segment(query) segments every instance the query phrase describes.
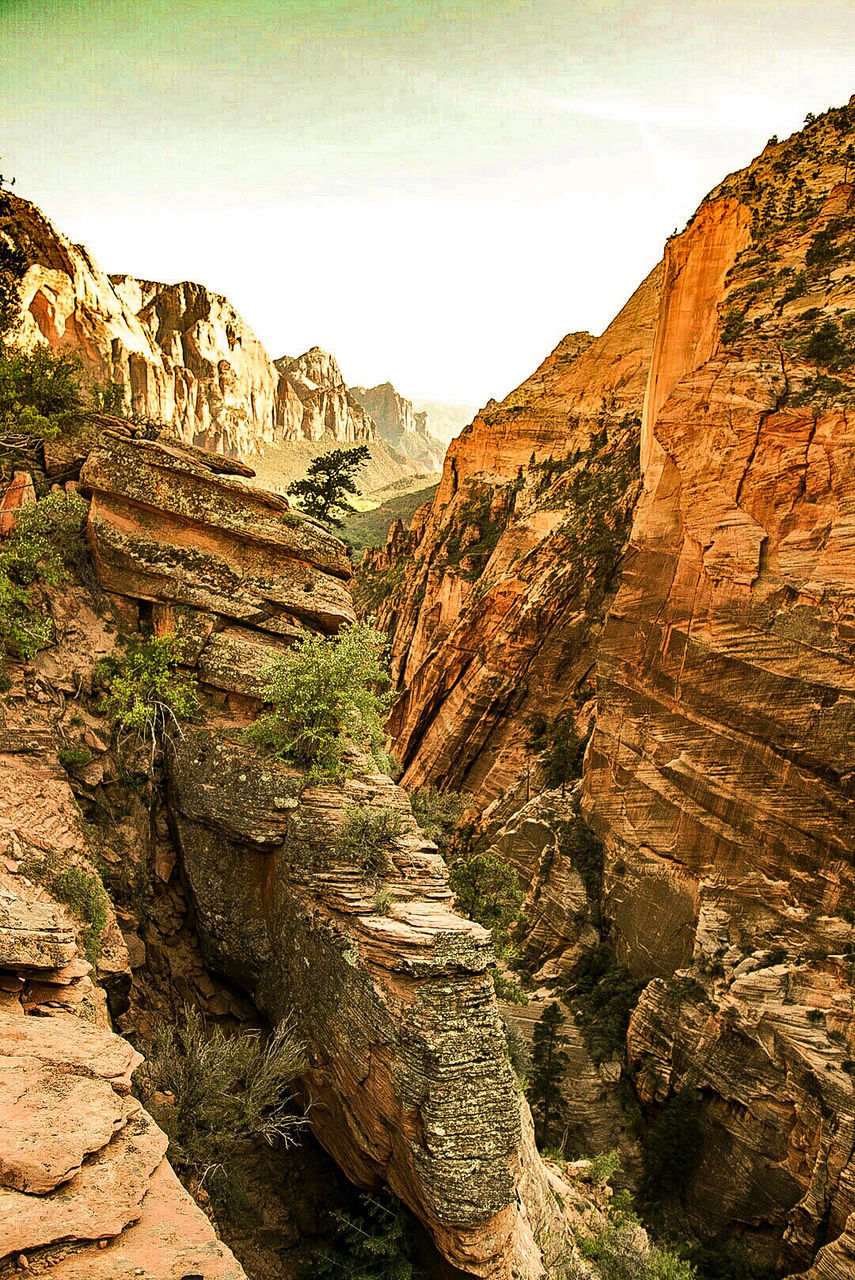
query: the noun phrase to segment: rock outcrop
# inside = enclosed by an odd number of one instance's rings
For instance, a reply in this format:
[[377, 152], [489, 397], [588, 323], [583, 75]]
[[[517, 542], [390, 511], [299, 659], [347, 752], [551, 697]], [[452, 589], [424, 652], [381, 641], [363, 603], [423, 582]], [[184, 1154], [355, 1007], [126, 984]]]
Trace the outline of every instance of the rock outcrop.
[[[853, 1209], [855, 1114], [852, 956], [855, 936], [849, 905], [855, 885], [851, 752], [855, 723], [855, 582], [851, 561], [855, 390], [848, 353], [855, 303], [852, 281], [855, 199], [842, 156], [855, 134], [855, 109], [830, 114], [784, 144], [770, 144], [755, 164], [714, 191], [682, 235], [669, 242], [656, 343], [642, 428], [644, 487], [620, 587], [599, 649], [596, 727], [587, 760], [584, 792], [591, 819], [606, 841], [606, 903], [621, 959], [649, 983], [632, 1020], [630, 1058], [652, 1061], [658, 1082], [648, 1101], [658, 1103], [685, 1085], [698, 1091], [705, 1139], [702, 1158], [684, 1193], [691, 1221], [704, 1234], [741, 1230], [759, 1252], [794, 1270], [804, 1268], [818, 1248], [841, 1234]], [[817, 1273], [843, 1279], [845, 1250], [828, 1249]]]
[[169, 427], [185, 442], [236, 457], [250, 457], [285, 441], [329, 439], [348, 443], [377, 441], [377, 432], [369, 416], [344, 385], [335, 360], [315, 347], [297, 360], [284, 358], [274, 363], [255, 334], [224, 297], [192, 282], [169, 285], [122, 275], [106, 276], [87, 249], [70, 243], [28, 202], [4, 192], [0, 210], [0, 238], [23, 257], [17, 342], [29, 347], [42, 342], [57, 350], [77, 353], [91, 377], [119, 385], [126, 410]]
[[[771, 142], [757, 161], [712, 192], [683, 233], [668, 242], [664, 261], [601, 340], [581, 343], [555, 384], [567, 451], [558, 446], [549, 364], [498, 410], [491, 405], [450, 449], [439, 493], [360, 573], [361, 601], [392, 629], [401, 697], [391, 723], [407, 780], [470, 790], [494, 841], [501, 832], [505, 856], [532, 876], [546, 908], [530, 939], [533, 963], [572, 954], [579, 940], [538, 869], [551, 836], [533, 831], [521, 807], [541, 783], [523, 751], [526, 712], [573, 714], [579, 731], [591, 712], [590, 683], [596, 670], [596, 722], [585, 762], [583, 810], [606, 845], [602, 913], [616, 956], [645, 988], [629, 1025], [628, 1052], [640, 1100], [652, 1121], [678, 1092], [694, 1099], [702, 1138], [700, 1157], [680, 1194], [687, 1221], [707, 1241], [740, 1237], [759, 1262], [820, 1280], [844, 1280], [851, 1270], [853, 1195], [853, 994], [855, 839], [851, 816], [855, 618], [852, 521], [855, 294], [853, 285], [855, 103], [827, 114], [784, 143]], [[554, 530], [577, 511], [578, 491], [558, 480], [543, 511], [524, 497], [546, 462], [584, 450], [587, 476], [614, 474], [613, 460], [598, 462], [590, 440], [601, 404], [615, 454], [614, 396], [641, 451], [643, 490], [604, 631], [608, 594], [572, 594], [585, 569], [583, 540], [562, 547]], [[637, 491], [627, 482], [608, 501], [629, 512]]]
[[74, 1280], [95, 1276], [117, 1280], [148, 1274], [167, 1280], [183, 1280], [189, 1273], [211, 1280], [244, 1280], [244, 1272], [227, 1247], [217, 1239], [208, 1220], [179, 1183], [166, 1159], [167, 1137], [130, 1093], [132, 1072], [143, 1060], [129, 1043], [109, 1030], [105, 991], [92, 982], [93, 967], [78, 950], [75, 926], [61, 905], [27, 874], [34, 852], [57, 859], [62, 847], [62, 809], [55, 830], [14, 827], [14, 798], [8, 794], [8, 774], [4, 772], [0, 872], [0, 1092], [4, 1125], [0, 1134], [0, 1267], [13, 1264], [33, 1275]]
[[428, 431], [428, 413], [415, 411], [412, 403], [400, 395], [389, 382], [371, 388], [353, 387], [353, 394], [371, 416], [382, 438], [406, 456], [427, 474], [441, 470], [446, 447]]

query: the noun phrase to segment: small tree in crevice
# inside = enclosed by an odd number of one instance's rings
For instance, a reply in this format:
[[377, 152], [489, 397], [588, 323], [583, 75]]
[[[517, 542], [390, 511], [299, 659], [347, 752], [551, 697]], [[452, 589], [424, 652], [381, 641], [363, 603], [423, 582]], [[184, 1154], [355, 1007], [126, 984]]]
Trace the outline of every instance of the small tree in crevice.
[[366, 622], [343, 627], [335, 638], [309, 634], [292, 651], [270, 663], [259, 693], [272, 708], [262, 714], [245, 732], [245, 738], [269, 754], [299, 766], [308, 766], [310, 779], [343, 781], [347, 774], [344, 758], [347, 750], [365, 751], [381, 771], [389, 772], [392, 764], [384, 749], [385, 737], [382, 720], [393, 702], [385, 660], [386, 636]]
[[541, 1151], [552, 1147], [557, 1130], [564, 1125], [566, 1108], [561, 1089], [561, 1080], [568, 1063], [566, 1047], [567, 1038], [563, 1031], [564, 1017], [557, 1002], [551, 1002], [534, 1026], [531, 1054], [530, 1077], [527, 1092], [535, 1121], [536, 1138]]
[[151, 637], [129, 650], [124, 667], [112, 676], [103, 709], [123, 734], [147, 747], [150, 752], [150, 767], [153, 767], [158, 748], [183, 735], [182, 722], [196, 714], [200, 706], [196, 688], [196, 676], [180, 671], [177, 652], [178, 640], [173, 634], [160, 637]]

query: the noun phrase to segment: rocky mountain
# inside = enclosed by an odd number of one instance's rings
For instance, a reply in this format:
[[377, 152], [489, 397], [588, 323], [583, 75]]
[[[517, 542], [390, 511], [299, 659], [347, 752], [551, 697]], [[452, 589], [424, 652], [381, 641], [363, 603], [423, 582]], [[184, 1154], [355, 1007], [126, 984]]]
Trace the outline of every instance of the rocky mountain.
[[372, 388], [355, 387], [352, 392], [371, 416], [382, 438], [408, 458], [426, 475], [441, 470], [445, 446], [428, 431], [427, 413], [416, 411], [411, 402], [403, 398], [389, 382]]
[[125, 410], [171, 427], [183, 441], [238, 457], [252, 457], [293, 442], [367, 443], [376, 447], [385, 460], [384, 477], [395, 478], [415, 469], [404, 455], [386, 455], [372, 419], [344, 382], [335, 358], [315, 347], [297, 358], [271, 359], [251, 329], [226, 299], [193, 282], [168, 285], [123, 275], [106, 276], [86, 248], [70, 244], [32, 204], [6, 193], [0, 213], [0, 234], [7, 246], [21, 253], [24, 267], [17, 341], [27, 347], [43, 342], [55, 349], [76, 351], [93, 377], [119, 384]]
[[[529, 965], [564, 998], [588, 1051], [618, 988], [632, 1011], [627, 1036], [587, 1062], [602, 1087], [590, 1091], [583, 1126], [615, 1124], [610, 1077], [632, 1098], [625, 1125], [649, 1152], [672, 1124], [683, 1138], [679, 1181], [658, 1188], [669, 1215], [712, 1245], [738, 1241], [755, 1264], [813, 1280], [845, 1280], [855, 1266], [855, 918], [852, 911], [855, 835], [851, 827], [853, 717], [852, 414], [855, 401], [855, 98], [782, 143], [773, 139], [754, 163], [716, 187], [601, 339], [574, 334], [502, 405], [490, 404], [450, 448], [438, 494], [360, 570], [359, 597], [391, 630], [400, 695], [391, 724], [406, 783], [469, 791], [491, 848], [519, 867], [529, 890], [522, 946]], [[590, 729], [579, 808], [561, 818], [549, 782], [548, 728], [563, 720], [580, 736]]]

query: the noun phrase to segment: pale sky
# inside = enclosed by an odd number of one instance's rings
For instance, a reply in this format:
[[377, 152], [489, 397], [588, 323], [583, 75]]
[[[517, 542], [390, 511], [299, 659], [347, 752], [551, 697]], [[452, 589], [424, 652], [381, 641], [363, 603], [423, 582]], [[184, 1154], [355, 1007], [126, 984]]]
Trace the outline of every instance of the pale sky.
[[523, 380], [567, 331], [601, 331], [659, 257], [665, 239], [724, 175], [748, 162], [774, 132], [783, 137], [800, 126], [806, 113], [846, 102], [855, 88], [855, 3], [711, 0], [653, 3], [612, 0], [356, 0], [0, 0], [0, 169], [72, 239], [87, 244], [104, 268], [169, 281], [192, 279], [228, 296], [275, 357], [319, 345], [334, 352], [351, 384], [392, 381], [404, 395], [482, 404]]

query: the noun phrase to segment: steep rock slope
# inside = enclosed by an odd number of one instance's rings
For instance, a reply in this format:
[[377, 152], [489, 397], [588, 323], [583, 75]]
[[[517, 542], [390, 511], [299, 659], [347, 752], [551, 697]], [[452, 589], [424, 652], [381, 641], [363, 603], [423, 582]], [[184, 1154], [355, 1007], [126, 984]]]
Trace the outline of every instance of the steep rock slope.
[[416, 411], [412, 403], [400, 395], [389, 382], [371, 388], [353, 387], [353, 393], [371, 416], [382, 438], [414, 462], [425, 474], [440, 471], [446, 447], [429, 432], [427, 423], [428, 413]]
[[661, 284], [657, 267], [600, 339], [576, 333], [565, 338], [532, 377], [499, 405], [492, 401], [449, 448], [439, 489], [431, 505], [418, 511], [408, 531], [393, 526], [387, 546], [367, 556], [359, 570], [357, 599], [362, 609], [375, 612], [391, 634], [396, 681], [403, 691], [390, 725], [406, 785], [438, 784], [473, 791], [482, 807], [509, 789], [526, 770], [531, 717], [569, 714], [584, 731], [592, 702], [596, 638], [638, 489], [637, 439]]
[[[0, 786], [0, 1092], [4, 1124], [0, 1136], [0, 1269], [14, 1264], [31, 1274], [65, 1280], [94, 1276], [122, 1280], [145, 1273], [172, 1280], [195, 1274], [207, 1280], [243, 1280], [244, 1271], [176, 1178], [165, 1157], [168, 1139], [130, 1093], [132, 1073], [143, 1058], [110, 1028], [107, 993], [98, 980], [109, 980], [114, 1010], [127, 1004], [128, 959], [111, 910], [101, 935], [97, 969], [83, 956], [75, 923], [33, 869], [44, 865], [93, 876], [84, 853], [88, 843], [69, 786], [52, 746], [47, 722], [16, 724], [17, 716], [6, 714], [2, 730], [2, 782]], [[118, 999], [120, 975], [125, 979], [123, 999]]]
[[[701, 1160], [684, 1193], [689, 1216], [702, 1232], [739, 1229], [786, 1266], [806, 1266], [817, 1248], [839, 1236], [855, 1207], [852, 1155], [855, 1128], [852, 896], [855, 880], [851, 753], [855, 723], [853, 539], [855, 356], [855, 194], [846, 177], [855, 131], [855, 107], [831, 112], [785, 143], [771, 143], [757, 161], [713, 192], [685, 231], [667, 246], [662, 304], [643, 424], [644, 490], [618, 595], [599, 650], [597, 722], [584, 776], [587, 807], [607, 846], [606, 901], [621, 958], [649, 983], [629, 1027], [629, 1056], [652, 1064], [647, 1101], [658, 1103], [685, 1084], [699, 1092], [705, 1139]], [[815, 1268], [815, 1275], [848, 1275], [844, 1249], [834, 1247]]]
[[[203, 724], [188, 727], [166, 760], [170, 818], [208, 964], [247, 991], [275, 1023], [290, 1013], [309, 1045], [310, 1064], [302, 1083], [314, 1131], [352, 1179], [363, 1187], [391, 1186], [423, 1221], [443, 1255], [475, 1275], [540, 1275], [542, 1231], [570, 1240], [585, 1197], [565, 1186], [566, 1214], [547, 1190], [550, 1176], [532, 1146], [528, 1113], [515, 1088], [489, 974], [490, 935], [453, 913], [443, 862], [415, 826], [403, 791], [355, 760], [355, 777], [345, 786], [311, 786], [302, 772], [260, 756], [241, 738], [240, 729], [259, 707], [258, 682], [265, 663], [307, 629], [331, 632], [353, 617], [344, 585], [349, 571], [340, 542], [234, 472], [245, 468], [168, 440], [153, 441], [106, 430], [81, 469], [80, 491], [91, 498], [87, 532], [101, 583], [130, 609], [148, 612], [155, 632], [179, 635], [183, 662], [195, 669], [210, 701]], [[399, 813], [400, 834], [365, 851], [339, 845], [350, 813], [370, 808]]]
[[0, 238], [23, 255], [20, 321], [15, 339], [27, 346], [43, 342], [56, 349], [76, 351], [93, 377], [121, 385], [125, 407], [148, 419], [169, 425], [184, 441], [235, 456], [252, 456], [266, 446], [299, 439], [317, 440], [324, 436], [347, 443], [377, 441], [377, 434], [369, 416], [344, 385], [335, 360], [315, 347], [296, 360], [286, 358], [274, 363], [254, 333], [225, 298], [193, 282], [169, 285], [122, 275], [106, 276], [86, 249], [68, 242], [32, 204], [5, 192], [0, 203]]

